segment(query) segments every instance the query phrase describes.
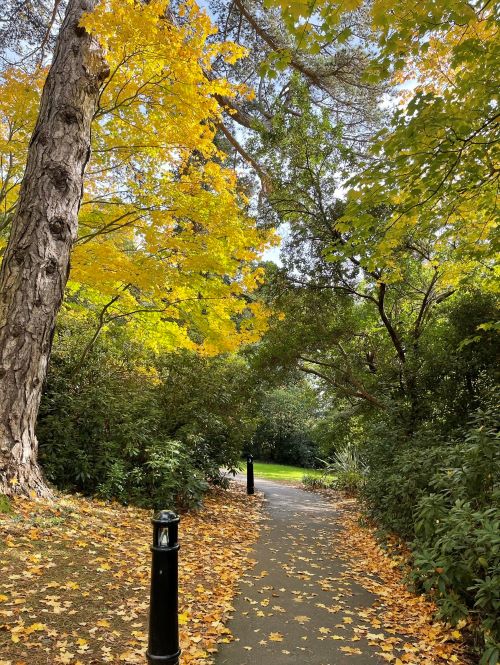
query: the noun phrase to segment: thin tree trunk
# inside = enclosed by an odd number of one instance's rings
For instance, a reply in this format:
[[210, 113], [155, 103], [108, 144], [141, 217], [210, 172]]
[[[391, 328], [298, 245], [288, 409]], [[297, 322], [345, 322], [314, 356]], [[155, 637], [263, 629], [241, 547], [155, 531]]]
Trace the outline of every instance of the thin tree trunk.
[[98, 44], [79, 24], [83, 13], [93, 9], [97, 0], [69, 0], [66, 16], [59, 34], [52, 65], [43, 91], [38, 119], [30, 144], [26, 168], [8, 245], [0, 271], [0, 493], [10, 494], [23, 493], [50, 494], [37, 463], [37, 445], [35, 425], [50, 352], [56, 316], [61, 304], [70, 266], [70, 252], [77, 235], [78, 213], [82, 195], [83, 174], [90, 155], [90, 129], [97, 102], [100, 85], [109, 72]]

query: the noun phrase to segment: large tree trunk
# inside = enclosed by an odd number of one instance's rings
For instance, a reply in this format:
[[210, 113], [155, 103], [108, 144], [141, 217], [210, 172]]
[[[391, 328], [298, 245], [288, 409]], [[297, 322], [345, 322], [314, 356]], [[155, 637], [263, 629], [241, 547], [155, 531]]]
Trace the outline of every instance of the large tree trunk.
[[39, 116], [30, 144], [27, 163], [11, 234], [0, 271], [0, 493], [10, 494], [23, 493], [50, 494], [37, 463], [37, 445], [35, 427], [43, 383], [47, 368], [56, 316], [60, 307], [69, 271], [71, 247], [76, 239], [84, 170], [89, 158], [91, 122], [95, 111], [101, 82], [109, 72], [98, 44], [79, 24], [82, 14], [94, 7], [96, 0], [69, 0], [66, 16], [59, 34], [53, 61], [42, 95]]

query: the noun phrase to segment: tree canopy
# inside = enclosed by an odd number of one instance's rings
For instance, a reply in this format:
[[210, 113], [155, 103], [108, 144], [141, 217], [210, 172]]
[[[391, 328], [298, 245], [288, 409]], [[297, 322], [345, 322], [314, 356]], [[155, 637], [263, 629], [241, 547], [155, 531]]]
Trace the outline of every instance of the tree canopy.
[[482, 651], [482, 664], [492, 665], [500, 649], [498, 617], [498, 423], [494, 408], [498, 387], [498, 230], [500, 50], [497, 3], [473, 1], [317, 0], [207, 0], [205, 10], [192, 1], [6, 1], [0, 25], [0, 386], [0, 491], [8, 494], [42, 492], [48, 487], [38, 467], [38, 438], [44, 475], [60, 488], [148, 506], [159, 500], [187, 508], [199, 505], [210, 484], [222, 484], [221, 467], [236, 468], [241, 454], [251, 451], [264, 459], [324, 468], [325, 476], [305, 480], [361, 496], [367, 515], [410, 546], [414, 583], [435, 598], [444, 617], [456, 626], [466, 621]]
[[[263, 274], [255, 263], [261, 251], [273, 241], [271, 233], [259, 229], [245, 211], [246, 203], [233, 171], [225, 165], [224, 155], [215, 145], [214, 138], [221, 112], [215, 97], [219, 94], [229, 98], [246, 89], [210, 75], [213, 60], [233, 61], [243, 55], [241, 49], [229, 43], [208, 43], [214, 29], [209, 19], [193, 6], [182, 8], [179, 26], [165, 16], [166, 3], [155, 2], [131, 9], [120, 2], [102, 7], [84, 18], [83, 25], [98, 35], [106, 50], [111, 74], [101, 90], [93, 127], [92, 161], [87, 171], [79, 221], [79, 235], [74, 248], [67, 304], [77, 313], [91, 308], [102, 325], [118, 318], [130, 321], [139, 335], [146, 325], [151, 346], [198, 348], [206, 353], [230, 349], [261, 334], [266, 316], [262, 306], [247, 297], [260, 283]], [[4, 235], [8, 230], [17, 199], [30, 135], [34, 122], [45, 71], [24, 72], [10, 67], [3, 77], [2, 207]]]

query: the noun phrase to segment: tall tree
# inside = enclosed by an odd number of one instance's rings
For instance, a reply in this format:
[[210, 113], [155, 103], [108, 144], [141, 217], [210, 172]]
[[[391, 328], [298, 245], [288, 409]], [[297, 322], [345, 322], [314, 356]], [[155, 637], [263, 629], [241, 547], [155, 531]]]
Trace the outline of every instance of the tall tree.
[[287, 3], [285, 8], [292, 10], [298, 4], [305, 13], [300, 15], [300, 29], [289, 32], [287, 16], [277, 9], [278, 3], [258, 0], [236, 0], [230, 3], [223, 0], [210, 0], [209, 5], [219, 27], [219, 34], [247, 48], [247, 57], [232, 63], [217, 62], [216, 69], [230, 80], [244, 81], [254, 94], [228, 99], [221, 95], [219, 99], [226, 112], [221, 128], [237, 158], [256, 172], [262, 186], [262, 195], [269, 194], [270, 177], [254, 152], [253, 138], [261, 132], [271, 130], [273, 118], [277, 112], [295, 115], [297, 110], [291, 100], [295, 80], [300, 79], [307, 87], [309, 96], [318, 108], [329, 110], [333, 118], [345, 128], [344, 138], [359, 151], [365, 151], [367, 142], [381, 122], [378, 101], [384, 88], [379, 76], [375, 84], [365, 79], [373, 47], [373, 34], [366, 12], [346, 10], [335, 28], [316, 38], [312, 49], [308, 35], [317, 19], [312, 20], [310, 3]]
[[57, 312], [60, 307], [69, 272], [70, 252], [77, 233], [78, 212], [82, 194], [83, 174], [90, 155], [90, 139], [91, 123], [97, 104], [101, 81], [108, 77], [109, 71], [98, 43], [79, 23], [84, 11], [94, 8], [94, 0], [71, 0], [59, 34], [53, 61], [43, 92], [38, 120], [31, 141], [17, 209], [13, 220], [11, 234], [0, 273], [0, 491], [6, 493], [21, 490], [44, 494], [48, 492], [36, 461], [37, 447], [35, 425]]
[[[330, 385], [341, 395], [363, 401], [383, 410], [397, 393], [406, 400], [415, 420], [418, 408], [417, 380], [422, 358], [421, 340], [432, 321], [456, 289], [435, 259], [437, 250], [431, 238], [420, 238], [417, 245], [388, 246], [384, 258], [379, 257], [374, 249], [378, 235], [364, 236], [360, 221], [351, 227], [342, 222], [346, 204], [339, 197], [342, 174], [356, 166], [354, 152], [343, 144], [341, 129], [332, 124], [328, 112], [320, 113], [311, 103], [302, 85], [298, 83], [287, 104], [296, 110], [295, 116], [285, 112], [275, 114], [271, 130], [262, 135], [261, 146], [254, 151], [260, 163], [273, 177], [267, 206], [261, 206], [266, 218], [287, 224], [287, 238], [283, 246], [284, 272], [289, 285], [284, 288], [286, 295], [277, 305], [287, 313], [286, 322], [275, 325], [273, 334], [276, 341], [286, 333], [286, 352], [279, 352], [297, 360], [302, 371]], [[382, 228], [391, 209], [381, 205], [372, 213]], [[298, 329], [298, 334], [288, 330], [291, 319]], [[282, 283], [277, 290], [279, 300], [283, 291]]]
[[[230, 98], [236, 89], [221, 77], [206, 77], [213, 60], [237, 58], [242, 49], [228, 43], [214, 44], [207, 42], [214, 29], [208, 17], [193, 9], [188, 18], [177, 18], [175, 24], [164, 16], [165, 0], [136, 5], [126, 13], [120, 2], [101, 5], [84, 19], [88, 31], [99, 36], [101, 44], [108, 46], [107, 58], [112, 74], [101, 90], [92, 135], [92, 163], [85, 176], [84, 193], [79, 216], [79, 235], [72, 252], [72, 267], [66, 302], [74, 311], [92, 310], [97, 328], [88, 345], [115, 321], [135, 327], [137, 335], [149, 341], [152, 348], [191, 347], [206, 353], [234, 348], [242, 341], [243, 315], [256, 333], [257, 309], [247, 298], [259, 279], [258, 252], [271, 237], [242, 212], [245, 204], [234, 171], [226, 165], [226, 157], [213, 143], [220, 112], [215, 93]], [[8, 228], [17, 202], [29, 135], [37, 109], [37, 78], [10, 67], [0, 88], [0, 134], [6, 138], [0, 144], [0, 232]]]
[[[108, 328], [128, 322], [134, 333], [152, 349], [185, 347], [207, 355], [233, 349], [260, 336], [268, 314], [251, 295], [261, 281], [263, 272], [256, 263], [260, 252], [271, 239], [271, 234], [256, 227], [255, 221], [243, 213], [244, 203], [234, 171], [227, 167], [225, 154], [213, 142], [221, 112], [216, 96], [230, 97], [243, 89], [211, 73], [213, 61], [241, 58], [242, 49], [228, 42], [213, 44], [210, 38], [215, 31], [208, 16], [191, 4], [181, 5], [174, 20], [167, 0], [126, 5], [120, 0], [108, 3], [68, 10], [78, 37], [93, 35], [105, 51], [107, 65], [90, 80], [88, 72], [101, 56], [96, 40], [88, 54], [83, 52], [79, 71], [76, 48], [69, 47], [70, 55], [64, 54], [69, 18], [64, 23], [42, 101], [42, 109], [28, 155], [24, 151], [36, 111], [37, 84], [45, 77], [39, 67], [27, 74], [12, 66], [2, 74], [0, 116], [0, 233], [11, 227], [10, 244], [4, 256], [5, 329], [1, 338], [5, 387], [9, 398], [2, 413], [4, 470], [0, 491], [44, 491], [35, 461], [34, 423], [55, 320], [68, 275], [70, 250], [74, 247], [67, 305], [77, 317], [91, 310], [97, 326], [81, 353], [81, 366], [100, 334]], [[92, 163], [82, 183], [83, 168], [92, 148]], [[24, 159], [29, 159], [23, 186], [19, 187]], [[76, 93], [55, 89], [65, 81]], [[76, 73], [65, 74], [68, 57]], [[83, 85], [84, 99], [80, 96], [78, 85]], [[90, 122], [93, 118], [92, 139], [90, 143]], [[27, 252], [26, 264], [18, 259]], [[84, 132], [84, 146], [77, 141]], [[108, 66], [112, 74], [103, 80]]]

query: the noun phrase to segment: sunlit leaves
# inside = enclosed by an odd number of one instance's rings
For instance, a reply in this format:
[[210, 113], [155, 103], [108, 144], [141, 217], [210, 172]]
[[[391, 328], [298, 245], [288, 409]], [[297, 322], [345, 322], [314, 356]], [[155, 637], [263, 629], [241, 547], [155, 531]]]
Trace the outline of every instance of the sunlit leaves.
[[[495, 275], [491, 253], [498, 216], [498, 100], [500, 61], [500, 48], [496, 9], [487, 3], [468, 3], [463, 0], [448, 0], [438, 3], [428, 0], [401, 4], [391, 0], [377, 0], [365, 9], [370, 15], [373, 37], [376, 42], [371, 70], [366, 75], [371, 81], [392, 76], [394, 83], [403, 84], [400, 107], [383, 132], [376, 138], [362, 175], [352, 182], [348, 210], [337, 230], [351, 232], [349, 242], [331, 252], [331, 261], [350, 255], [359, 255], [367, 269], [383, 268], [386, 283], [402, 280], [401, 261], [420, 253], [431, 266], [438, 267], [442, 286], [454, 287], [472, 275], [482, 278], [485, 288], [494, 288]], [[267, 4], [282, 9], [290, 30], [297, 36], [306, 23], [315, 25], [314, 32], [308, 32], [308, 44], [321, 42], [339, 19], [360, 6], [355, 3], [342, 3], [320, 0], [314, 3], [296, 3], [286, 8], [278, 1]]]
[[[220, 113], [214, 94], [232, 96], [237, 91], [224, 80], [208, 75], [213, 58], [222, 57], [232, 61], [243, 53], [236, 45], [206, 43], [214, 29], [209, 19], [191, 4], [184, 8], [186, 22], [176, 26], [165, 19], [166, 2], [155, 2], [129, 9], [119, 3], [119, 12], [111, 3], [85, 19], [85, 25], [107, 39], [112, 75], [101, 96], [101, 112], [96, 131], [96, 157], [93, 165], [105, 173], [110, 168], [122, 178], [117, 198], [101, 194], [105, 187], [97, 177], [93, 184], [97, 194], [89, 193], [89, 209], [82, 216], [82, 224], [102, 229], [118, 218], [118, 228], [111, 234], [102, 235], [89, 251], [99, 254], [91, 261], [86, 261], [86, 244], [76, 249], [74, 279], [85, 284], [92, 283], [93, 265], [100, 265], [99, 290], [108, 289], [110, 293], [130, 282], [140, 290], [141, 302], [128, 286], [116, 306], [119, 314], [138, 309], [143, 310], [141, 325], [150, 320], [154, 327], [149, 338], [154, 346], [164, 340], [168, 347], [202, 348], [206, 353], [229, 349], [260, 334], [262, 327], [257, 317], [251, 317], [255, 326], [240, 327], [233, 317], [251, 313], [243, 296], [257, 287], [262, 275], [251, 266], [267, 239], [240, 210], [241, 204], [234, 173], [222, 165], [224, 157], [214, 145], [215, 125]], [[118, 270], [110, 272], [104, 257], [115, 252]], [[159, 310], [152, 318], [149, 310]]]
[[[246, 94], [243, 86], [233, 85], [211, 73], [213, 60], [222, 59], [232, 63], [243, 55], [243, 50], [234, 44], [210, 40], [215, 30], [209, 18], [192, 3], [186, 3], [175, 22], [166, 0], [156, 0], [148, 3], [101, 2], [95, 12], [84, 17], [83, 25], [97, 36], [105, 48], [111, 74], [102, 89], [93, 130], [93, 155], [87, 171], [84, 195], [79, 217], [80, 233], [73, 253], [69, 307], [78, 316], [78, 306], [94, 311], [97, 319], [105, 306], [108, 320], [126, 322], [152, 349], [185, 347], [209, 354], [229, 350], [258, 338], [266, 327], [267, 311], [251, 302], [251, 293], [260, 285], [263, 276], [256, 264], [263, 249], [273, 240], [271, 234], [257, 229], [253, 220], [242, 212], [247, 202], [238, 190], [236, 174], [225, 166], [225, 156], [213, 143], [221, 111], [214, 95]], [[19, 70], [4, 75], [1, 115], [3, 141], [0, 145], [3, 222], [7, 230], [10, 212], [15, 204], [30, 134], [34, 124], [43, 75], [28, 80]]]
[[0, 251], [3, 251], [7, 238], [7, 231], [14, 212], [25, 164], [27, 148], [38, 110], [40, 88], [45, 75], [43, 71], [30, 74], [10, 68], [2, 72], [2, 77], [0, 81]]

